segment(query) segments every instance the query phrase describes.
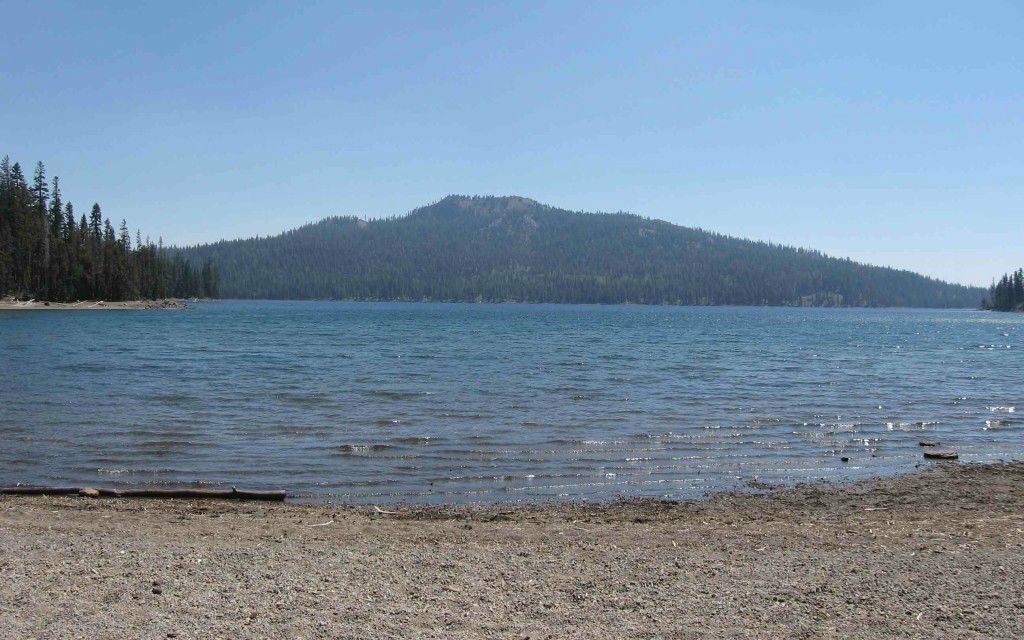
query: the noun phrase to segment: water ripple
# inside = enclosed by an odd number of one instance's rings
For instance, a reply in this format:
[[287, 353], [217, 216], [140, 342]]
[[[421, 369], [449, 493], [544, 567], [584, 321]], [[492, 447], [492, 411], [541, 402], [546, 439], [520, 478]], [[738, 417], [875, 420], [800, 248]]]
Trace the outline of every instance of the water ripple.
[[738, 488], [748, 481], [792, 483], [818, 478], [845, 479], [909, 470], [922, 461], [918, 443], [924, 436], [960, 451], [963, 461], [1021, 457], [1024, 391], [1007, 381], [1024, 379], [1024, 316], [961, 311], [696, 308], [607, 306], [390, 304], [275, 302], [226, 302], [198, 306], [190, 313], [0, 313], [0, 483], [35, 482], [66, 484], [283, 487], [310, 500], [498, 501], [532, 499], [605, 499], [621, 495], [688, 498], [719, 488]]

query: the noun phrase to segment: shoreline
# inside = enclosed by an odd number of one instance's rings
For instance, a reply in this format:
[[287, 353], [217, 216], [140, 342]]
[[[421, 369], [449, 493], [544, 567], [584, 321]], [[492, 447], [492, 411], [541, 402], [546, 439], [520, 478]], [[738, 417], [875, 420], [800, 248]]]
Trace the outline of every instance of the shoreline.
[[[1002, 458], [997, 462], [967, 462], [960, 460], [957, 453], [936, 443], [935, 453], [952, 453], [953, 457], [927, 457], [933, 445], [921, 445], [924, 459], [912, 468], [854, 478], [843, 477], [809, 478], [795, 483], [769, 482], [754, 478], [735, 485], [719, 487], [692, 497], [668, 497], [616, 494], [607, 498], [525, 497], [513, 500], [467, 499], [457, 496], [452, 500], [416, 500], [421, 496], [407, 497], [379, 496], [375, 499], [349, 499], [331, 494], [294, 493], [284, 486], [254, 488], [238, 482], [165, 484], [159, 485], [142, 482], [125, 484], [60, 482], [54, 485], [29, 482], [0, 483], [0, 498], [78, 498], [95, 499], [100, 503], [129, 501], [158, 502], [170, 500], [217, 503], [230, 505], [269, 501], [297, 509], [320, 508], [353, 512], [385, 510], [389, 515], [404, 519], [464, 519], [474, 517], [489, 517], [493, 514], [555, 512], [564, 510], [600, 512], [620, 508], [661, 511], [665, 506], [700, 505], [721, 499], [766, 496], [806, 490], [838, 491], [889, 480], [897, 481], [952, 468], [998, 468], [1020, 466], [1024, 475], [1024, 458]], [[239, 497], [222, 496], [233, 492], [243, 495]], [[169, 495], [177, 493], [195, 495]]]
[[307, 302], [330, 303], [392, 304], [479, 305], [483, 306], [490, 305], [556, 306], [569, 307], [577, 306], [596, 307], [614, 307], [619, 306], [660, 308], [658, 307], [681, 308], [798, 309], [881, 310], [964, 311], [988, 311], [977, 307], [880, 306], [852, 305], [799, 305], [777, 304], [712, 304], [678, 303], [606, 302], [570, 302], [523, 300], [431, 299], [423, 298], [243, 298], [221, 297], [215, 300], [227, 302]]
[[0, 627], [15, 637], [392, 637], [816, 637], [1019, 637], [1024, 607], [1024, 462], [997, 464], [941, 464], [916, 473], [845, 484], [817, 483], [756, 493], [721, 493], [699, 501], [626, 500], [613, 502], [459, 506], [290, 504], [213, 501], [0, 496]]
[[142, 310], [165, 309], [185, 309], [189, 306], [184, 299], [133, 300], [129, 301], [108, 301], [94, 300], [71, 302], [53, 302], [33, 300], [19, 301], [9, 298], [0, 299], [0, 311], [23, 310]]
[[[500, 306], [506, 305], [571, 307], [576, 306], [611, 307], [619, 306], [640, 307], [774, 309], [795, 309], [886, 310], [957, 311], [992, 311], [996, 310], [965, 307], [897, 307], [873, 306], [775, 305], [683, 304], [623, 302], [611, 303], [589, 302], [551, 302], [510, 300], [404, 299], [400, 298], [386, 299], [361, 298], [341, 299], [302, 298], [217, 298], [216, 301], [233, 302], [299, 302], [378, 304], [418, 304]], [[173, 298], [152, 300], [114, 301], [85, 300], [72, 303], [33, 300], [19, 301], [9, 297], [0, 299], [0, 311], [13, 310], [70, 310], [175, 309], [187, 308], [198, 300]]]

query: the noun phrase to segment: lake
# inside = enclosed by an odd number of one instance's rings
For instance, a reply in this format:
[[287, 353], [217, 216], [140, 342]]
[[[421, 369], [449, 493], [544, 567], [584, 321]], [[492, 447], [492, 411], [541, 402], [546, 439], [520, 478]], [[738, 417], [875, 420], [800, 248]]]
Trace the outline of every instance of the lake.
[[788, 484], [815, 479], [843, 480], [912, 470], [923, 462], [919, 440], [939, 441], [970, 463], [1020, 458], [1024, 448], [1024, 315], [973, 311], [226, 301], [175, 311], [0, 311], [0, 482], [105, 486], [236, 486], [257, 489], [282, 488], [305, 500], [447, 502], [570, 499], [606, 500], [620, 496], [688, 498], [757, 481]]

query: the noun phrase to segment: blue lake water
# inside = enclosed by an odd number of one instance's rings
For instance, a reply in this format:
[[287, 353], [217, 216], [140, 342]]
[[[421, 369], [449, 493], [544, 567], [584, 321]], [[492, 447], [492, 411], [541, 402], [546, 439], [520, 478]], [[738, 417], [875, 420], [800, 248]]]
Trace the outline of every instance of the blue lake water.
[[791, 483], [820, 478], [838, 480], [912, 470], [923, 462], [919, 440], [939, 440], [969, 462], [1022, 458], [1024, 440], [1024, 315], [961, 311], [225, 301], [178, 311], [0, 311], [0, 484], [186, 485], [282, 488], [311, 500], [443, 502], [611, 498], [622, 495], [685, 498], [759, 481]]

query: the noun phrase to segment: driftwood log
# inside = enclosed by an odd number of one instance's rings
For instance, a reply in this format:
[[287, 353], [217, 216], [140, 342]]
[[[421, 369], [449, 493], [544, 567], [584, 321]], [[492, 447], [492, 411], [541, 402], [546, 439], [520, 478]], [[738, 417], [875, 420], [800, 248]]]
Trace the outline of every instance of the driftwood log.
[[0, 494], [13, 495], [45, 495], [49, 496], [72, 495], [79, 495], [91, 497], [156, 498], [199, 499], [217, 499], [279, 501], [284, 501], [287, 495], [285, 490], [269, 491], [249, 491], [233, 488], [229, 490], [197, 489], [112, 489], [82, 487], [12, 486], [14, 487], [0, 487]]
[[923, 454], [925, 458], [947, 460], [955, 460], [959, 458], [959, 456], [956, 452], [948, 451], [940, 451], [932, 450], [930, 451], [926, 450]]

